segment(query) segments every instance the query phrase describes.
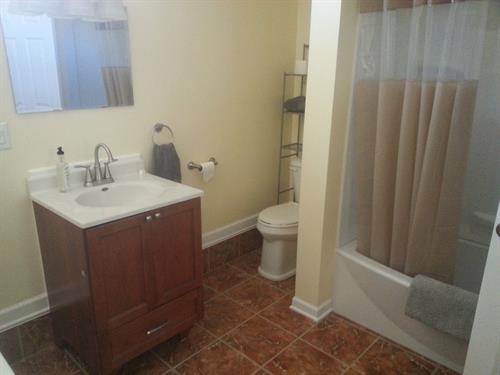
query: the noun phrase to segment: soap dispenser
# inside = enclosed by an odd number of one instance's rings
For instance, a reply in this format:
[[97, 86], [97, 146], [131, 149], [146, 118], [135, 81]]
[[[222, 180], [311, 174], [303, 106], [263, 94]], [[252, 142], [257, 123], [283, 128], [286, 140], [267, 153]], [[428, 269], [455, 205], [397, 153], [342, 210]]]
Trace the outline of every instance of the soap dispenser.
[[57, 148], [57, 156], [58, 160], [57, 162], [56, 169], [57, 185], [60, 192], [67, 192], [69, 189], [69, 182], [68, 184], [69, 176], [69, 164], [65, 161], [64, 152], [61, 146]]

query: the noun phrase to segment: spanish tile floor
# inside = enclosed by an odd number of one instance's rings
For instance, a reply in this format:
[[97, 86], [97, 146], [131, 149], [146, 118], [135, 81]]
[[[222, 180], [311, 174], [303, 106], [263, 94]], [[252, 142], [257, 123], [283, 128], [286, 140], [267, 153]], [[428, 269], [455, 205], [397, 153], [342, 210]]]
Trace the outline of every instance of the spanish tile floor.
[[[135, 374], [140, 375], [220, 374], [239, 375], [251, 374], [262, 375], [294, 374], [331, 375], [341, 374], [350, 375], [374, 374], [393, 375], [397, 374], [448, 375], [457, 374], [333, 313], [317, 325], [289, 309], [294, 289], [294, 278], [280, 282], [273, 282], [260, 278], [257, 273], [261, 253], [257, 250], [226, 263], [204, 277], [205, 301], [205, 317], [184, 338], [176, 337], [127, 364], [121, 372], [125, 375]], [[55, 346], [50, 329], [50, 317], [43, 317], [0, 335], [0, 349], [11, 363], [16, 375], [85, 375], [84, 369], [72, 355]]]

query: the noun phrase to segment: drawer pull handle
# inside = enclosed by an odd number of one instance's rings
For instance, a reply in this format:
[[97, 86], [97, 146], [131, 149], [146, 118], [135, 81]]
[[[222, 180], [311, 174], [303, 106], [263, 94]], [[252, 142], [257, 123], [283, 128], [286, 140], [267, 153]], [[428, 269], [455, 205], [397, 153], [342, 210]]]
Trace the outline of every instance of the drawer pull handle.
[[161, 213], [157, 212], [159, 213], [155, 213], [154, 216], [155, 219], [159, 219], [161, 217]]
[[147, 331], [147, 335], [150, 335], [155, 333], [160, 330], [165, 326], [166, 326], [167, 322], [164, 323], [157, 327]]
[[147, 222], [151, 222], [153, 218], [151, 217], [153, 216], [149, 215], [148, 216], [147, 215], [145, 219], [146, 221]]

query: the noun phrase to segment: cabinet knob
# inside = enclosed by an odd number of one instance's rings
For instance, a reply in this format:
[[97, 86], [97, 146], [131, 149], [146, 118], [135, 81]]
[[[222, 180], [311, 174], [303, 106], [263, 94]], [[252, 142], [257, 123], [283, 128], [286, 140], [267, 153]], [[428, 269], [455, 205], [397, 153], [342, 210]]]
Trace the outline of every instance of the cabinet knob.
[[147, 221], [145, 222], [151, 222], [153, 219], [151, 215], [147, 215], [149, 216], [146, 216], [145, 220]]
[[87, 276], [86, 272], [83, 270], [81, 270], [81, 274], [82, 278], [86, 278]]
[[161, 217], [161, 213], [159, 212], [158, 212], [154, 214], [154, 218], [157, 219], [159, 219]]

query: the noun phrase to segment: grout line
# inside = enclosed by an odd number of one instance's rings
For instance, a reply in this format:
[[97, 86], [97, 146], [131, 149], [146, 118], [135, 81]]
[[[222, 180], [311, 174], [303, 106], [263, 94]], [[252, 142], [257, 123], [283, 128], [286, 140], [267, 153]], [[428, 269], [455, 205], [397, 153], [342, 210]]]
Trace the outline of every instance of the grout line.
[[234, 303], [248, 311], [252, 313], [250, 317], [239, 323], [234, 327], [227, 332], [219, 336], [216, 335], [206, 328], [200, 325], [200, 327], [204, 329], [211, 335], [216, 339], [214, 341], [206, 345], [191, 355], [187, 357], [182, 361], [176, 365], [172, 367], [173, 369], [177, 368], [182, 364], [211, 345], [215, 345], [218, 341], [226, 345], [228, 345], [221, 339], [232, 331], [238, 328], [257, 315], [257, 314], [243, 306], [238, 303], [229, 297], [224, 295], [222, 292], [221, 294], [229, 300]]
[[[171, 338], [166, 340], [160, 344], [149, 350], [149, 352], [153, 354], [154, 358], [155, 357], [168, 367], [168, 370], [171, 370], [173, 367], [157, 353], [155, 349], [160, 345], [169, 341]], [[174, 335], [172, 338], [175, 337]]]
[[20, 326], [17, 326], [13, 328], [16, 330], [16, 334], [19, 348], [21, 354], [21, 358], [14, 362], [20, 362], [18, 361], [24, 360], [25, 356], [24, 346], [23, 341], [21, 335], [21, 331]]
[[[164, 363], [168, 366], [170, 370], [172, 370], [176, 368], [183, 363], [209, 346], [214, 344], [219, 341], [220, 341], [220, 339], [208, 330], [202, 326], [198, 326], [201, 328], [209, 334], [213, 339], [213, 341], [211, 341], [194, 352], [176, 365], [171, 365], [162, 358], [155, 350], [159, 345], [152, 349], [150, 351]], [[168, 341], [167, 339], [164, 343]]]
[[[260, 318], [264, 320], [289, 334], [290, 334], [295, 337], [299, 337], [302, 335], [300, 334], [298, 335], [292, 332], [278, 324], [267, 318], [259, 314], [262, 312], [268, 308], [262, 310], [256, 315]], [[311, 326], [310, 328], [312, 328]], [[309, 328], [308, 329], [309, 331]]]
[[374, 341], [363, 351], [357, 356], [355, 360], [352, 361], [352, 362], [345, 371], [346, 374], [349, 369], [354, 369], [354, 367], [353, 367], [369, 350], [379, 341], [380, 337], [380, 336], [377, 335]]
[[[206, 348], [210, 345], [213, 345], [220, 342], [241, 355], [253, 363], [257, 366], [256, 372], [261, 369], [267, 372], [264, 367], [267, 363], [278, 355], [287, 348], [294, 342], [298, 340], [299, 336], [296, 335], [273, 322], [259, 315], [262, 312], [278, 302], [287, 296], [287, 292], [275, 301], [256, 312], [250, 310], [223, 292], [219, 293], [224, 295], [227, 299], [248, 311], [252, 313], [252, 315], [222, 335], [216, 338], [216, 341], [204, 347], [173, 367], [175, 369]], [[271, 323], [278, 328], [293, 336], [295, 338], [287, 345], [275, 356], [261, 365], [250, 358], [246, 354], [227, 343], [224, 339], [232, 332], [236, 330], [255, 317], [263, 319]], [[314, 327], [314, 324], [304, 332], [304, 334]], [[245, 281], [247, 281], [252, 278], [258, 279], [256, 276], [251, 275], [251, 278]], [[277, 289], [284, 292], [283, 290], [275, 287]], [[207, 331], [214, 336], [211, 332], [207, 330]], [[241, 283], [237, 285], [243, 284]]]
[[262, 365], [261, 365], [254, 360], [247, 356], [246, 354], [239, 350], [235, 348], [234, 348], [225, 342], [221, 339], [221, 343], [228, 347], [229, 349], [234, 350], [239, 354], [248, 360], [255, 365], [257, 366], [256, 371], [258, 371], [259, 367], [260, 369]]
[[64, 354], [68, 356], [72, 362], [76, 365], [77, 369], [71, 374], [75, 374], [80, 371], [81, 371], [85, 374], [89, 374], [88, 373], [84, 367], [80, 362], [69, 350], [63, 349]]
[[212, 346], [220, 342], [220, 339], [218, 337], [217, 339], [210, 343], [204, 346], [198, 350], [194, 352], [183, 360], [171, 368], [174, 370], [178, 369], [179, 367], [196, 355], [210, 346]]
[[296, 342], [301, 338], [299, 337], [295, 337], [292, 341], [281, 350], [274, 356], [267, 361], [262, 365], [263, 368], [267, 366], [269, 364], [275, 359], [279, 356], [285, 351], [289, 348]]
[[220, 343], [220, 344], [225, 346], [231, 350], [233, 350], [244, 357], [256, 366], [256, 372], [262, 366], [247, 356], [239, 350], [236, 349], [224, 342], [221, 337], [217, 339], [213, 342], [205, 346], [188, 357], [173, 367], [171, 369], [175, 371], [182, 365], [198, 354], [202, 351], [206, 349], [210, 346], [213, 346]]
[[286, 350], [299, 340], [306, 334], [316, 326], [316, 324], [313, 324], [312, 326], [308, 328], [305, 332], [300, 335], [296, 336], [297, 337], [293, 340], [280, 351], [274, 356], [262, 365], [263, 368], [273, 361], [273, 360], [279, 356]]
[[[262, 370], [267, 373], [269, 372], [264, 367], [271, 362], [282, 353], [300, 339], [317, 325], [313, 324], [301, 334], [297, 335], [264, 317], [259, 314], [290, 295], [292, 292], [284, 288], [280, 288], [269, 282], [268, 284], [275, 289], [283, 292], [283, 295], [270, 304], [261, 309], [255, 313], [239, 303], [226, 293], [243, 283], [251, 280], [252, 278], [263, 282], [267, 282], [256, 275], [250, 274], [246, 271], [239, 268], [231, 264], [227, 264], [231, 267], [250, 276], [250, 278], [222, 292], [217, 292], [223, 295], [231, 301], [253, 313], [254, 314], [224, 334], [219, 339], [219, 341], [249, 359], [252, 363], [256, 363], [239, 350], [226, 343], [224, 340], [229, 334], [239, 328], [250, 320], [256, 317], [263, 319], [289, 334], [291, 334], [294, 339], [275, 355], [261, 365], [258, 364], [256, 371]], [[176, 367], [180, 365], [199, 352], [197, 352], [180, 363]]]
[[300, 337], [299, 340], [311, 347], [333, 359], [339, 362], [344, 366], [346, 367], [346, 369], [350, 367], [350, 365], [336, 357], [333, 354], [329, 353], [307, 341], [302, 337]]
[[[336, 356], [331, 353], [329, 353], [324, 350], [320, 347], [306, 340], [302, 337], [301, 336], [302, 341], [303, 341], [321, 352], [339, 361], [346, 366], [346, 368], [342, 374], [346, 372], [350, 368], [379, 340], [380, 336], [378, 335], [374, 335], [370, 332], [360, 329], [363, 331], [370, 334], [375, 337], [374, 341], [367, 346], [350, 364], [336, 357]], [[347, 321], [346, 322], [347, 325], [358, 329], [358, 326], [356, 326]]]

